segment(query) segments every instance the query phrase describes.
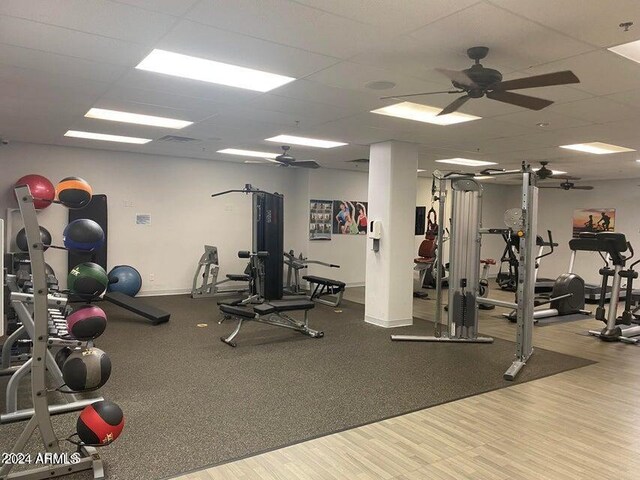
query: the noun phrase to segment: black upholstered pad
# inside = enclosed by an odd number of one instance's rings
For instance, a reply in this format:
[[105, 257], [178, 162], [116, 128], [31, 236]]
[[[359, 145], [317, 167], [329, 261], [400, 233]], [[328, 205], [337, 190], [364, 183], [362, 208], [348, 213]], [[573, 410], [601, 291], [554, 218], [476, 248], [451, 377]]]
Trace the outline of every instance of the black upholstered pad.
[[227, 274], [226, 276], [229, 280], [236, 281], [247, 281], [247, 282], [251, 280], [251, 276], [246, 274]]
[[308, 275], [303, 277], [303, 279], [308, 281], [312, 283], [315, 283], [323, 285], [339, 287], [340, 289], [344, 289], [346, 285], [344, 282], [339, 281], [322, 277]]
[[254, 312], [245, 308], [231, 305], [223, 304], [219, 305], [220, 311], [227, 314], [234, 315], [245, 318], [254, 318], [255, 314]]
[[270, 314], [278, 312], [300, 310], [308, 310], [314, 308], [315, 304], [313, 301], [303, 299], [297, 300], [273, 300], [268, 303], [266, 303], [254, 306], [254, 311], [260, 315]]

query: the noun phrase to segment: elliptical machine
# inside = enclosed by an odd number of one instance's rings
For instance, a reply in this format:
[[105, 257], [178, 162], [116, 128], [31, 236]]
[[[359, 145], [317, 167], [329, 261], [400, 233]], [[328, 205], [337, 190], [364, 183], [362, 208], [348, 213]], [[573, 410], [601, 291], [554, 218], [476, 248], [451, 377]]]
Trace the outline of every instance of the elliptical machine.
[[[581, 233], [580, 238], [591, 243], [592, 251], [608, 253], [611, 259], [613, 269], [607, 266], [600, 269], [599, 273], [602, 277], [601, 288], [601, 294], [598, 306], [596, 310], [596, 318], [607, 323], [603, 330], [589, 330], [589, 334], [600, 338], [605, 341], [618, 341], [635, 344], [640, 343], [640, 325], [624, 324], [630, 318], [624, 312], [620, 320], [617, 316], [617, 309], [621, 287], [622, 277], [627, 279], [627, 292], [631, 292], [633, 287], [633, 280], [638, 277], [637, 272], [633, 271], [633, 267], [640, 262], [636, 261], [628, 269], [624, 269], [626, 262], [634, 256], [633, 248], [623, 233], [605, 232], [597, 233]], [[611, 295], [608, 312], [605, 307], [606, 300], [605, 296], [610, 278], [612, 278]], [[622, 255], [628, 250], [630, 254], [626, 256]], [[631, 302], [627, 298], [626, 302]]]
[[[538, 307], [549, 304], [549, 308], [533, 310], [534, 323], [541, 319], [577, 314], [588, 316], [592, 313], [584, 309], [585, 305], [585, 297], [584, 293], [585, 283], [581, 277], [570, 270], [568, 273], [562, 274], [554, 281], [551, 293], [547, 296], [543, 296], [539, 297], [534, 300], [534, 306]], [[555, 248], [558, 244], [553, 242], [551, 231], [547, 231], [548, 235], [548, 242], [537, 240], [537, 245], [541, 247], [539, 250], [539, 254], [536, 258], [536, 275], [538, 270], [538, 260], [553, 253]], [[516, 312], [513, 311], [508, 314], [503, 315], [513, 322], [516, 322]], [[542, 253], [542, 246], [549, 246], [550, 250], [546, 253]]]

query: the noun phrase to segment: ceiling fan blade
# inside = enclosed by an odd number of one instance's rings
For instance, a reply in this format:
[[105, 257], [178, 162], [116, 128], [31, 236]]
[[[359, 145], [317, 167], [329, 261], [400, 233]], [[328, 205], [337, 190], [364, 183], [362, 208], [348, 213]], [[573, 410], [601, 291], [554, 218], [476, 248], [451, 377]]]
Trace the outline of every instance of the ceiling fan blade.
[[563, 189], [563, 187], [556, 185], [555, 186], [549, 185], [541, 185], [536, 188], [543, 189]]
[[554, 103], [553, 101], [525, 95], [504, 91], [493, 91], [486, 94], [487, 98], [510, 104], [519, 106], [533, 110], [540, 110]]
[[552, 175], [551, 178], [554, 179], [559, 180], [574, 181], [581, 180], [581, 177], [570, 176], [566, 175]]
[[447, 115], [456, 111], [471, 98], [467, 95], [463, 95], [455, 100], [444, 108], [442, 111], [437, 114], [437, 116]]
[[560, 71], [552, 73], [539, 75], [504, 81], [492, 86], [491, 88], [498, 91], [521, 89], [541, 87], [548, 86], [581, 83], [577, 76], [571, 71]]
[[592, 186], [573, 186], [572, 189], [581, 190], [592, 190], [595, 188]]
[[438, 94], [449, 93], [447, 94], [456, 93], [462, 93], [465, 91], [461, 90], [446, 90], [448, 91], [443, 91], [427, 92], [410, 94], [400, 95], [396, 95], [380, 97], [381, 100], [390, 99], [397, 99], [401, 98], [418, 96], [427, 95]]
[[320, 167], [320, 165], [316, 162], [312, 160], [307, 160], [309, 161], [297, 161], [290, 164], [290, 166], [297, 167], [316, 169]]
[[459, 71], [439, 68], [436, 68], [435, 70], [458, 84], [471, 88], [479, 88], [477, 84], [463, 71]]

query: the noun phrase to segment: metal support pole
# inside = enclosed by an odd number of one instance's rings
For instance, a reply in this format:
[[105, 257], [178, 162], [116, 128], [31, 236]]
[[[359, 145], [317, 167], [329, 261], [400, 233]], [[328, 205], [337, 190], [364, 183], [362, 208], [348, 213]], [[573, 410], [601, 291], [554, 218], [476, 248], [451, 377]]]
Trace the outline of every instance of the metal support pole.
[[517, 312], [516, 358], [504, 374], [505, 380], [513, 380], [529, 359], [533, 352], [532, 341], [534, 317], [535, 275], [536, 277], [535, 258], [535, 253], [537, 233], [537, 223], [538, 189], [535, 185], [535, 175], [528, 169], [522, 173], [522, 196], [521, 203], [523, 224], [521, 234], [524, 241], [520, 241], [517, 298]]

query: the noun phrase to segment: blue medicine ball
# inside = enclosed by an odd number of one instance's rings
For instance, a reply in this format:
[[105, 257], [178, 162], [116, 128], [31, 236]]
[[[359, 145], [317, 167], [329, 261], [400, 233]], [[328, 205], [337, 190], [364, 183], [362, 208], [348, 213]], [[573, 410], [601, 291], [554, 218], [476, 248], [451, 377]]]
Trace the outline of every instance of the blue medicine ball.
[[135, 296], [140, 290], [142, 286], [142, 278], [139, 272], [134, 267], [126, 265], [121, 265], [113, 268], [108, 275], [109, 281], [108, 292], [120, 292], [130, 296]]
[[78, 219], [69, 223], [65, 228], [63, 234], [63, 238], [64, 246], [70, 250], [91, 251], [99, 248], [104, 244], [105, 238], [104, 231], [98, 223], [89, 219]]

